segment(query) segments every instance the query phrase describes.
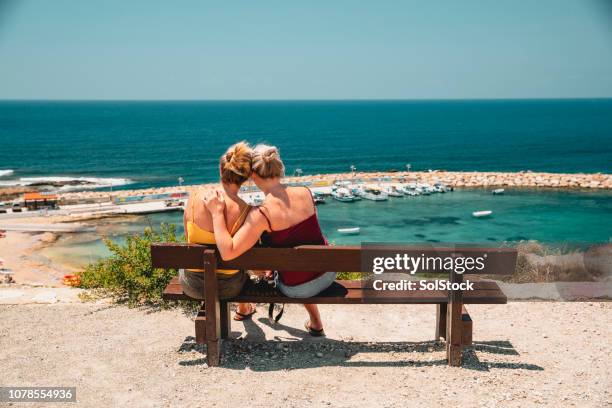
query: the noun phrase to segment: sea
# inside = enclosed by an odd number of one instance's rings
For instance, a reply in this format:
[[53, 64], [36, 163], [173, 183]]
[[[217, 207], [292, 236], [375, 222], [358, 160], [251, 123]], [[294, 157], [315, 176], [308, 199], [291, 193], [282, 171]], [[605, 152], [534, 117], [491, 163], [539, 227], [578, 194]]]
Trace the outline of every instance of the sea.
[[[0, 186], [54, 184], [61, 190], [91, 189], [110, 190], [178, 185], [179, 176], [186, 185], [218, 180], [218, 158], [229, 145], [241, 140], [278, 146], [290, 175], [299, 169], [305, 174], [348, 172], [352, 165], [361, 171], [415, 170], [500, 171], [612, 172], [612, 99], [553, 100], [316, 101], [0, 101]], [[494, 196], [484, 188], [420, 197], [393, 198], [386, 202], [326, 203], [318, 208], [323, 229], [330, 240], [339, 244], [369, 241], [413, 242], [459, 242], [472, 243], [532, 240], [560, 244], [610, 243], [612, 233], [612, 193], [607, 191], [511, 189], [501, 196]], [[164, 222], [180, 223], [180, 214], [161, 214], [113, 224], [95, 236], [66, 237], [64, 248], [71, 258], [90, 260], [105, 253], [99, 237], [102, 233], [120, 240], [127, 233]], [[338, 235], [337, 228], [361, 226], [360, 236]], [[470, 213], [479, 210], [493, 210], [492, 217], [475, 220]]]

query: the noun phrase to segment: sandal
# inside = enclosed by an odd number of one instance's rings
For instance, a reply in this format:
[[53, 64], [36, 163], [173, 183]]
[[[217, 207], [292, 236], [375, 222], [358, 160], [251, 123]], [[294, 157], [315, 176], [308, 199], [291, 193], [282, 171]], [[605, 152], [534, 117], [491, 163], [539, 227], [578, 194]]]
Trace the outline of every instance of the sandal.
[[250, 308], [251, 308], [251, 312], [247, 314], [239, 313], [241, 312], [236, 311], [233, 317], [234, 322], [235, 321], [243, 321], [251, 319], [253, 315], [258, 311], [256, 309], [251, 303]]
[[304, 326], [305, 328], [311, 336], [316, 337], [321, 337], [325, 336], [325, 333], [323, 328], [317, 330], [310, 327], [309, 322], [309, 320], [307, 320], [306, 322], [305, 320]]

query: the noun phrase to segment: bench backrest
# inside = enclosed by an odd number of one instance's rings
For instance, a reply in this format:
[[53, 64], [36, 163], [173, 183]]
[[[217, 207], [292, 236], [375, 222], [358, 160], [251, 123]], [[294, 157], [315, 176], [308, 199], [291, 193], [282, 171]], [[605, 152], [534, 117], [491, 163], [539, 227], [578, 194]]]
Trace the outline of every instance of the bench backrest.
[[[373, 272], [370, 263], [364, 261], [375, 252], [376, 256], [383, 256], [394, 257], [399, 251], [404, 253], [407, 249], [426, 256], [478, 256], [486, 253], [485, 269], [467, 272], [465, 274], [492, 274], [509, 275], [514, 273], [517, 256], [517, 250], [512, 248], [454, 247], [386, 246], [374, 249], [366, 247], [354, 246], [312, 246], [308, 245], [291, 248], [253, 248], [237, 258], [229, 261], [223, 261], [217, 253], [217, 268], [224, 269], [265, 269], [291, 271], [291, 270], [321, 272], [329, 271], [344, 272]], [[180, 268], [201, 269], [204, 261], [204, 251], [216, 247], [202, 245], [167, 243], [156, 243], [151, 245], [152, 265], [156, 268], [176, 269]]]

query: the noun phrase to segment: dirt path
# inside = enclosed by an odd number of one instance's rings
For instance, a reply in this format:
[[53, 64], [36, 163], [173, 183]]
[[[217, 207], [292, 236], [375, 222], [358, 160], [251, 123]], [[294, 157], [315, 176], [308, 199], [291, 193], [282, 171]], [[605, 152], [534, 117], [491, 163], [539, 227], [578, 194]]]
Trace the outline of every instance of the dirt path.
[[[326, 340], [302, 339], [305, 334], [301, 329], [305, 314], [299, 306], [288, 307], [280, 325], [274, 329], [267, 325], [262, 305], [253, 323], [232, 325], [234, 340], [224, 343], [223, 368], [208, 368], [205, 363], [205, 350], [193, 342], [193, 322], [179, 310], [157, 312], [102, 304], [0, 305], [0, 386], [77, 386], [77, 406], [179, 407], [184, 406], [238, 407], [317, 407], [494, 406], [512, 407], [553, 406], [603, 407], [611, 405], [612, 303], [555, 303], [517, 302], [506, 305], [474, 306], [469, 309], [474, 321], [474, 348], [466, 353], [464, 369], [445, 366], [443, 344], [431, 342], [434, 325], [434, 306], [321, 306], [329, 334]], [[263, 337], [275, 341], [262, 343]]]

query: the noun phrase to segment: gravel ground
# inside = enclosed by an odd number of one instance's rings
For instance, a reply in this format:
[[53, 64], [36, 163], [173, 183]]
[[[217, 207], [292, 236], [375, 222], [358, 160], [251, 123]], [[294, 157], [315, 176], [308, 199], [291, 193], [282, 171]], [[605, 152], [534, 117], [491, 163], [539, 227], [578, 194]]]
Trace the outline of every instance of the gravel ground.
[[[569, 303], [515, 302], [507, 305], [480, 305], [469, 307], [474, 322], [474, 346], [464, 353], [464, 368], [446, 367], [443, 343], [432, 342], [434, 323], [434, 306], [407, 306], [386, 305], [342, 306], [325, 305], [320, 308], [326, 321], [327, 339], [304, 338], [303, 323], [306, 313], [298, 306], [287, 306], [283, 320], [273, 328], [268, 325], [262, 305], [253, 322], [232, 324], [232, 340], [224, 342], [223, 367], [207, 368], [204, 348], [194, 343], [192, 319], [178, 310], [158, 311], [103, 304], [0, 305], [0, 386], [77, 386], [77, 403], [68, 406], [174, 407], [187, 406], [238, 407], [362, 407], [439, 406], [444, 405], [486, 407], [566, 406], [593, 407], [611, 406], [612, 303]], [[45, 402], [45, 408], [58, 405]]]

